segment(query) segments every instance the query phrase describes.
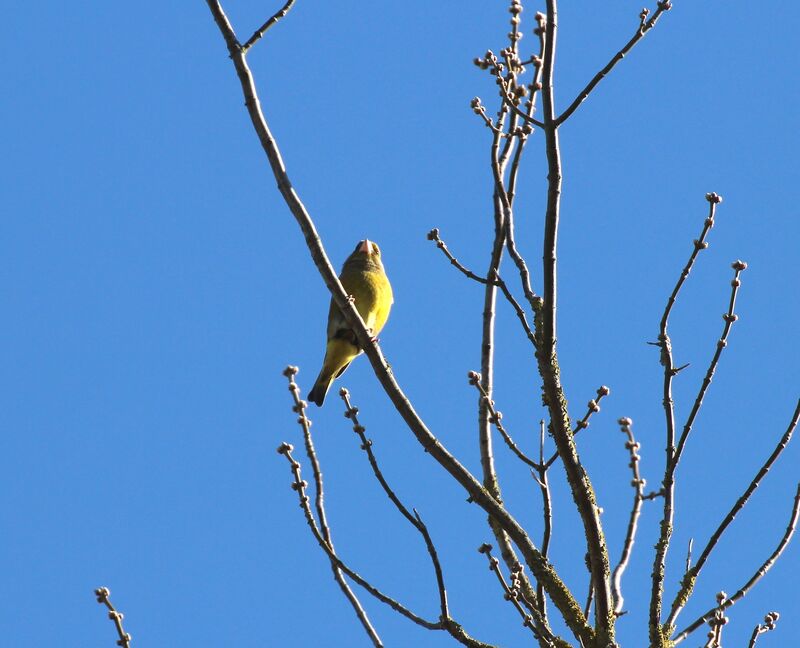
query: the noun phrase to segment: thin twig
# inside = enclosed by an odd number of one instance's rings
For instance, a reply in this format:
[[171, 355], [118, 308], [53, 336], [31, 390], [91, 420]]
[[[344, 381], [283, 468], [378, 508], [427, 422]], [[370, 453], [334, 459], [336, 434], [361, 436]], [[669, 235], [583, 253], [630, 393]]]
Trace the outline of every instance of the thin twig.
[[[540, 422], [539, 449], [539, 465], [536, 470], [538, 474], [537, 482], [539, 486], [542, 497], [542, 513], [543, 521], [542, 552], [543, 556], [547, 559], [549, 555], [549, 547], [551, 542], [553, 529], [553, 520], [552, 501], [547, 474], [548, 467], [544, 464], [545, 424], [544, 418]], [[539, 598], [539, 610], [546, 623], [548, 620], [547, 614], [546, 599], [541, 583], [537, 583], [537, 594]]]
[[491, 280], [476, 274], [459, 262], [449, 249], [446, 244], [440, 237], [439, 228], [434, 228], [427, 233], [427, 239], [435, 242], [437, 248], [441, 250], [451, 263], [455, 267], [463, 274], [469, 278], [481, 284], [485, 285], [490, 283], [499, 287], [514, 310], [526, 335], [533, 345], [536, 346], [536, 341], [535, 336], [528, 322], [525, 312], [509, 290], [505, 282], [495, 269], [494, 276]]
[[468, 374], [469, 383], [477, 388], [489, 413], [489, 420], [496, 428], [512, 452], [524, 463], [537, 471], [541, 466], [522, 452], [507, 431], [502, 423], [502, 413], [495, 408], [494, 401], [490, 399], [481, 382], [481, 374], [471, 371]]
[[734, 312], [736, 299], [741, 282], [740, 278], [742, 271], [747, 268], [747, 264], [741, 260], [737, 260], [730, 265], [734, 270], [734, 277], [731, 282], [731, 291], [728, 310], [722, 317], [725, 322], [722, 333], [716, 345], [716, 349], [708, 368], [691, 411], [685, 423], [675, 451], [673, 462], [676, 466], [680, 460], [682, 453], [696, 417], [700, 410], [705, 395], [711, 383], [722, 353], [727, 345], [727, 340], [733, 324], [739, 318]]
[[589, 578], [587, 595], [586, 600], [584, 606], [584, 615], [588, 618], [590, 613], [593, 601], [594, 595], [594, 589], [593, 578], [591, 574], [590, 574]]
[[621, 581], [628, 564], [634, 544], [637, 531], [638, 521], [644, 499], [644, 488], [647, 482], [640, 475], [639, 465], [640, 457], [638, 453], [640, 445], [635, 439], [631, 427], [633, 421], [629, 418], [620, 418], [619, 423], [622, 431], [627, 437], [625, 447], [629, 452], [630, 459], [629, 463], [632, 473], [631, 485], [634, 489], [633, 503], [621, 556], [612, 576], [612, 591], [614, 598], [614, 613], [619, 616], [623, 613], [624, 598], [621, 589]]
[[661, 628], [661, 619], [663, 600], [663, 587], [666, 569], [666, 559], [673, 528], [675, 485], [675, 473], [677, 466], [675, 459], [675, 411], [672, 396], [672, 382], [680, 369], [674, 367], [671, 340], [668, 333], [669, 317], [682, 287], [689, 275], [700, 252], [708, 247], [706, 239], [713, 225], [717, 206], [723, 199], [717, 194], [712, 192], [705, 195], [709, 206], [709, 211], [699, 238], [694, 241], [692, 252], [678, 279], [668, 300], [660, 322], [658, 342], [652, 343], [660, 348], [660, 362], [663, 367], [663, 398], [662, 402], [665, 413], [666, 427], [665, 468], [662, 490], [664, 500], [663, 511], [653, 565], [649, 616], [650, 642], [656, 648], [667, 648], [667, 638]]
[[361, 442], [361, 447], [366, 453], [371, 467], [375, 476], [386, 494], [398, 510], [422, 536], [425, 542], [435, 573], [440, 600], [441, 619], [449, 618], [449, 613], [446, 590], [440, 562], [434, 545], [426, 526], [415, 509], [413, 515], [402, 503], [389, 485], [382, 473], [372, 450], [372, 440], [366, 437], [366, 428], [358, 421], [358, 409], [352, 405], [347, 388], [342, 388], [339, 393], [346, 406], [345, 417], [351, 420], [353, 424], [353, 430], [358, 436]]
[[[724, 608], [730, 607], [747, 594], [752, 588], [771, 568], [782, 554], [789, 543], [795, 531], [800, 513], [800, 484], [798, 484], [794, 499], [791, 515], [784, 534], [775, 550], [742, 587], [732, 596], [724, 601]], [[717, 608], [713, 608], [697, 619], [674, 637], [673, 644], [677, 644], [684, 640], [687, 636], [708, 621], [713, 615]]]
[[440, 621], [442, 628], [447, 631], [457, 640], [464, 645], [474, 648], [484, 647], [489, 645], [473, 638], [464, 631], [463, 627], [452, 618], [450, 614], [447, 599], [447, 594], [442, 570], [437, 551], [427, 528], [415, 508], [412, 514], [402, 503], [391, 488], [383, 475], [372, 449], [372, 440], [366, 437], [366, 428], [358, 421], [358, 409], [351, 404], [348, 389], [342, 388], [339, 393], [346, 406], [345, 417], [353, 421], [353, 431], [358, 435], [361, 442], [361, 448], [365, 451], [374, 474], [386, 494], [398, 510], [422, 535], [434, 569], [440, 601]]
[[101, 587], [94, 590], [97, 602], [106, 606], [109, 611], [108, 616], [114, 623], [119, 638], [116, 643], [123, 648], [130, 648], [132, 638], [130, 634], [125, 631], [122, 623], [124, 616], [121, 612], [117, 611], [110, 601], [110, 590], [105, 587]]
[[687, 551], [685, 563], [685, 572], [687, 572], [691, 569], [692, 563], [692, 554], [694, 538], [690, 538], [687, 547]]
[[702, 648], [721, 648], [722, 644], [722, 631], [728, 620], [724, 612], [725, 608], [726, 592], [719, 592], [716, 596], [718, 604], [712, 617], [707, 621], [710, 629], [707, 636], [707, 641]]
[[504, 592], [505, 599], [510, 601], [519, 614], [523, 621], [523, 626], [529, 629], [533, 635], [538, 639], [543, 638], [552, 645], [554, 638], [553, 634], [545, 635], [542, 634], [543, 623], [541, 619], [537, 620], [526, 609], [519, 601], [521, 595], [518, 589], [510, 587], [504, 577], [499, 567], [499, 560], [492, 555], [492, 546], [488, 544], [483, 544], [478, 549], [479, 553], [485, 554], [488, 560], [490, 570], [494, 572]]
[[649, 10], [643, 9], [639, 16], [640, 23], [635, 34], [617, 54], [598, 72], [570, 105], [556, 120], [556, 126], [560, 125], [569, 118], [600, 82], [628, 53], [656, 24], [662, 13], [671, 9], [672, 5], [669, 0], [662, 0], [657, 3], [657, 9], [648, 21]]
[[[297, 422], [301, 426], [306, 453], [311, 464], [315, 482], [315, 506], [319, 522], [318, 532], [324, 541], [325, 548], [330, 550], [329, 556], [335, 553], [332, 537], [328, 523], [324, 505], [324, 485], [320, 465], [314, 446], [310, 429], [311, 422], [306, 415], [307, 403], [300, 397], [300, 389], [294, 379], [298, 371], [298, 367], [288, 366], [283, 373], [289, 382], [288, 387], [294, 402], [292, 409], [298, 416]], [[359, 621], [375, 647], [383, 645], [382, 641], [357, 596], [343, 576], [341, 568], [331, 559], [331, 568], [335, 580], [352, 607]], [[297, 466], [299, 476], [299, 464]]]
[[254, 33], [242, 47], [242, 52], [245, 53], [274, 25], [280, 20], [286, 16], [294, 4], [296, 0], [287, 0], [284, 6], [272, 16], [257, 30]]
[[[604, 385], [596, 391], [597, 397], [589, 401], [587, 405], [587, 411], [583, 418], [576, 423], [573, 432], [573, 436], [577, 435], [581, 430], [589, 427], [589, 420], [593, 414], [600, 411], [599, 402], [606, 396], [610, 394], [610, 388]], [[544, 465], [547, 469], [558, 459], [559, 453], [556, 451], [547, 461]]]
[[754, 493], [775, 462], [787, 447], [800, 420], [800, 400], [798, 400], [795, 411], [785, 432], [772, 452], [753, 479], [712, 535], [701, 553], [694, 567], [690, 568], [690, 558], [687, 558], [687, 565], [680, 589], [672, 603], [670, 615], [665, 624], [670, 626], [675, 625], [678, 616], [692, 594], [698, 576], [704, 565], [717, 545], [723, 534]]
[[764, 624], [757, 624], [754, 629], [748, 644], [748, 648], [754, 648], [758, 637], [762, 634], [773, 630], [776, 628], [776, 624], [779, 619], [779, 613], [773, 611], [768, 613], [764, 618]]
[[456, 257], [452, 254], [444, 241], [439, 237], [439, 228], [432, 228], [427, 235], [427, 239], [434, 242], [439, 250], [440, 249], [454, 267], [467, 277], [482, 284], [486, 285], [489, 281], [484, 277], [477, 275], [458, 261]]
[[397, 601], [386, 595], [372, 585], [348, 566], [336, 553], [324, 538], [314, 517], [306, 490], [308, 483], [302, 479], [300, 463], [292, 456], [293, 446], [287, 443], [283, 443], [277, 448], [278, 453], [285, 456], [290, 465], [294, 480], [291, 488], [298, 493], [298, 499], [312, 533], [319, 544], [328, 556], [329, 560], [338, 568], [376, 598], [410, 620], [422, 627], [433, 630], [442, 629], [441, 623], [429, 621], [413, 613]]

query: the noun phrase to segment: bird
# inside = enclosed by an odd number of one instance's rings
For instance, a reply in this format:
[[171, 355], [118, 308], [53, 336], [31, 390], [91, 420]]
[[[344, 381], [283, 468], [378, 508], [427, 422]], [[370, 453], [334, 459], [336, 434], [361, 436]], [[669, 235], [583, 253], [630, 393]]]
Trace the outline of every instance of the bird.
[[[343, 264], [339, 279], [363, 320], [374, 340], [386, 323], [393, 301], [392, 289], [382, 263], [380, 248], [372, 241], [365, 239], [358, 242], [354, 250]], [[321, 371], [307, 397], [320, 408], [333, 380], [341, 376], [353, 360], [363, 352], [355, 333], [332, 298], [330, 305], [327, 327], [327, 344]]]

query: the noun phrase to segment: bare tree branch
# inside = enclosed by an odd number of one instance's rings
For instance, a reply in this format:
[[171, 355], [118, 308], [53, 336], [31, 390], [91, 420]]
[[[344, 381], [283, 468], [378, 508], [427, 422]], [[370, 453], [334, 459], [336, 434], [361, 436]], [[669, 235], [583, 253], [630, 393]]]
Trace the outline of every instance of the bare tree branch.
[[[556, 646], [565, 648], [569, 645], [563, 639], [556, 637], [549, 631], [543, 618], [539, 616], [538, 608], [529, 603], [524, 606], [519, 600], [524, 596], [518, 586], [519, 574], [512, 574], [512, 586], [508, 584], [499, 568], [499, 560], [492, 555], [492, 545], [484, 544], [479, 547], [478, 552], [487, 555], [490, 570], [494, 572], [504, 592], [505, 599], [510, 601], [519, 614], [523, 621], [523, 626], [529, 629], [535, 638], [546, 646]], [[525, 610], [532, 610], [532, 614]]]
[[670, 614], [666, 622], [667, 626], [674, 626], [678, 616], [691, 595], [700, 572], [724, 533], [737, 515], [744, 507], [772, 466], [788, 445], [800, 420], [800, 400], [798, 400], [795, 411], [785, 432], [778, 442], [775, 448], [741, 496], [736, 502], [710, 538], [693, 568], [689, 568], [687, 559], [687, 567], [681, 583], [681, 587], [672, 604]]
[[603, 79], [631, 50], [656, 24], [661, 14], [673, 8], [670, 0], [659, 0], [656, 10], [649, 19], [649, 9], [643, 9], [640, 14], [640, 23], [635, 34], [617, 54], [598, 72], [570, 105], [556, 120], [556, 126], [560, 125], [570, 117]]
[[714, 224], [716, 206], [722, 202], [722, 198], [714, 192], [706, 194], [706, 199], [709, 204], [709, 211], [699, 238], [694, 241], [693, 250], [668, 300], [660, 322], [660, 330], [657, 344], [660, 348], [660, 362], [664, 368], [663, 391], [663, 404], [666, 421], [666, 447], [665, 470], [662, 488], [664, 499], [663, 511], [652, 571], [652, 582], [649, 617], [650, 641], [655, 648], [668, 648], [668, 633], [661, 627], [661, 620], [663, 597], [663, 586], [666, 568], [666, 558], [673, 529], [676, 459], [675, 436], [675, 411], [672, 396], [672, 381], [681, 368], [674, 368], [671, 341], [668, 332], [669, 317], [682, 287], [688, 277], [700, 251], [708, 248], [706, 238]]
[[413, 622], [422, 627], [433, 630], [442, 629], [441, 623], [429, 621], [415, 614], [397, 601], [381, 592], [349, 567], [334, 551], [324, 538], [316, 521], [309, 503], [310, 499], [306, 492], [307, 482], [301, 478], [301, 464], [293, 458], [293, 445], [284, 442], [277, 448], [278, 453], [285, 456], [290, 465], [294, 479], [292, 487], [298, 494], [299, 501], [309, 527], [318, 543], [328, 556], [332, 564], [357, 583], [373, 596]]
[[285, 17], [294, 4], [296, 0], [287, 0], [286, 4], [277, 12], [266, 21], [250, 38], [242, 47], [243, 54], [245, 53], [274, 25], [281, 19]]
[[432, 228], [427, 235], [427, 239], [434, 242], [439, 250], [440, 249], [454, 267], [467, 277], [477, 282], [485, 285], [491, 282], [487, 278], [477, 275], [460, 263], [456, 257], [452, 254], [444, 241], [439, 237], [439, 228]]
[[639, 463], [640, 457], [638, 453], [640, 445], [635, 439], [631, 427], [633, 421], [629, 418], [620, 418], [619, 423], [622, 431], [627, 437], [625, 447], [629, 451], [630, 459], [629, 466], [632, 472], [631, 484], [634, 489], [634, 498], [621, 556], [612, 576], [612, 591], [615, 603], [614, 612], [620, 616], [623, 612], [624, 599], [621, 589], [621, 581], [628, 564], [636, 537], [638, 521], [644, 499], [644, 488], [647, 482], [640, 476]]
[[489, 421], [494, 425], [509, 448], [522, 462], [535, 469], [539, 469], [540, 465], [531, 459], [521, 451], [509, 434], [502, 423], [502, 413], [495, 408], [494, 403], [491, 399], [481, 383], [481, 375], [473, 371], [468, 372], [469, 383], [477, 388], [489, 412]]
[[747, 268], [747, 263], [737, 260], [731, 265], [735, 273], [731, 284], [732, 288], [730, 298], [728, 311], [722, 316], [725, 322], [724, 329], [717, 344], [715, 353], [711, 361], [691, 411], [687, 419], [677, 445], [673, 461], [676, 465], [680, 460], [682, 453], [696, 417], [702, 405], [704, 397], [711, 383], [722, 353], [727, 345], [727, 339], [733, 324], [739, 318], [734, 312], [736, 299], [741, 282], [740, 278], [741, 272]]
[[[315, 482], [315, 506], [320, 525], [314, 524], [315, 534], [320, 536], [329, 552], [329, 556], [335, 555], [335, 551], [324, 505], [324, 485], [320, 465], [316, 454], [310, 429], [312, 423], [307, 417], [305, 412], [307, 404], [300, 396], [300, 389], [294, 379], [298, 371], [298, 367], [288, 366], [283, 373], [289, 382], [288, 386], [294, 402], [292, 409], [298, 416], [297, 422], [301, 427], [306, 453], [311, 464]], [[374, 646], [383, 646], [383, 643], [358, 598], [344, 578], [341, 568], [331, 558], [331, 567], [334, 578], [348, 601], [351, 605], [358, 619]], [[291, 460], [290, 449], [283, 453]], [[297, 469], [296, 477], [299, 477], [299, 463]], [[281, 445], [279, 452], [285, 447]]]
[[443, 618], [449, 617], [446, 589], [440, 563], [436, 550], [426, 526], [415, 509], [413, 515], [402, 503], [384, 478], [372, 449], [372, 440], [366, 437], [366, 429], [360, 423], [357, 417], [359, 410], [351, 404], [348, 389], [342, 388], [339, 393], [346, 406], [345, 417], [353, 421], [353, 431], [358, 435], [361, 442], [361, 448], [366, 452], [371, 467], [376, 478], [386, 494], [398, 510], [417, 530], [423, 537], [434, 568], [440, 599], [441, 614]]
[[[798, 484], [795, 495], [791, 515], [784, 534], [775, 550], [742, 587], [732, 596], [724, 601], [724, 608], [730, 607], [747, 594], [752, 588], [773, 566], [788, 545], [795, 531], [800, 513], [800, 484]], [[713, 608], [697, 619], [676, 635], [672, 641], [675, 646], [681, 642], [690, 634], [709, 620], [717, 608]]]
[[544, 27], [546, 31], [542, 75], [542, 92], [545, 145], [548, 168], [548, 181], [543, 252], [544, 303], [541, 312], [541, 328], [537, 327], [541, 340], [537, 355], [539, 371], [543, 381], [544, 398], [549, 411], [553, 437], [562, 460], [572, 495], [581, 518], [586, 539], [595, 591], [595, 623], [598, 643], [602, 645], [614, 642], [614, 618], [610, 582], [610, 567], [607, 547], [591, 481], [580, 460], [573, 438], [567, 402], [561, 382], [556, 346], [557, 332], [557, 249], [562, 178], [562, 166], [559, 148], [558, 127], [555, 121], [555, 104], [553, 84], [557, 36], [557, 0], [547, 0], [547, 13]]
[[366, 438], [366, 431], [357, 418], [358, 409], [351, 404], [348, 389], [342, 388], [339, 393], [346, 406], [345, 417], [353, 421], [353, 429], [361, 441], [361, 448], [365, 451], [374, 474], [386, 494], [398, 510], [422, 535], [434, 569], [440, 601], [440, 621], [442, 628], [447, 631], [457, 640], [464, 645], [476, 648], [483, 647], [488, 645], [473, 638], [464, 631], [463, 627], [452, 618], [450, 614], [447, 599], [447, 594], [442, 570], [437, 551], [427, 528], [416, 509], [411, 513], [402, 503], [388, 484], [380, 469], [372, 449], [372, 440]]
[[[577, 422], [573, 430], [573, 436], [577, 435], [582, 429], [588, 428], [589, 420], [593, 414], [600, 411], [599, 404], [602, 398], [610, 394], [610, 388], [604, 385], [597, 390], [597, 398], [589, 401], [587, 405], [587, 411], [583, 418]], [[557, 451], [547, 460], [544, 466], [548, 468], [558, 459], [559, 455]]]
[[[545, 426], [545, 422], [543, 418], [540, 422], [539, 451], [539, 464], [535, 471], [538, 473], [537, 483], [539, 484], [543, 505], [542, 509], [543, 525], [542, 553], [545, 558], [548, 558], [553, 528], [553, 519], [552, 500], [547, 473], [548, 467], [544, 462]], [[548, 622], [546, 599], [542, 585], [537, 582], [537, 594], [539, 598], [539, 610], [544, 620]], [[588, 610], [583, 614], [588, 617]]]
[[132, 638], [130, 634], [125, 631], [122, 623], [124, 616], [121, 612], [117, 611], [110, 601], [110, 590], [105, 587], [101, 587], [94, 590], [97, 602], [106, 606], [109, 611], [108, 616], [113, 622], [119, 638], [116, 644], [124, 648], [130, 648]]
[[774, 630], [780, 615], [776, 612], [769, 612], [764, 618], [764, 624], [758, 624], [754, 629], [748, 644], [748, 648], [754, 648], [757, 642], [757, 638], [762, 634]]
[[269, 161], [280, 191], [302, 231], [312, 257], [336, 304], [355, 333], [380, 382], [396, 409], [424, 449], [465, 488], [471, 499], [488, 513], [495, 522], [502, 527], [520, 549], [532, 573], [545, 584], [545, 588], [572, 631], [590, 641], [594, 634], [583, 616], [579, 605], [553, 569], [542, 557], [523, 528], [510, 514], [440, 442], [428, 429], [400, 388], [388, 366], [379, 347], [367, 330], [362, 319], [348, 298], [327, 256], [311, 219], [290, 182], [276, 142], [265, 121], [257, 95], [253, 79], [233, 30], [217, 0], [206, 0], [227, 45], [229, 53], [241, 83], [247, 109]]

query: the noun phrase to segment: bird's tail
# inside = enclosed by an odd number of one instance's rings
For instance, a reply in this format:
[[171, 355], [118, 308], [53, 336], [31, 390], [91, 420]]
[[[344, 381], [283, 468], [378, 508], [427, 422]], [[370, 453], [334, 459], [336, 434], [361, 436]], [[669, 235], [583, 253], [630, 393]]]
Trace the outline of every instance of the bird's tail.
[[329, 372], [326, 376], [324, 370], [320, 374], [311, 390], [308, 394], [308, 400], [314, 403], [319, 407], [321, 407], [328, 391], [333, 380], [333, 377]]
[[308, 400], [321, 407], [332, 382], [346, 370], [352, 360], [360, 353], [359, 349], [346, 340], [338, 339], [333, 339], [328, 342], [325, 357], [321, 371], [308, 395]]

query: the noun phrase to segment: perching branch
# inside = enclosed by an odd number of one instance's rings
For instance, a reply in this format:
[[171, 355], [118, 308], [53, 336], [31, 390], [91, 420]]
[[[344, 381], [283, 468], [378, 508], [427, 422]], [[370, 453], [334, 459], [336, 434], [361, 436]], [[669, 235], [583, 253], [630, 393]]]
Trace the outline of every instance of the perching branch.
[[123, 648], [130, 648], [132, 638], [130, 634], [125, 631], [122, 623], [124, 616], [121, 612], [117, 611], [110, 601], [110, 590], [105, 587], [99, 587], [94, 592], [97, 602], [106, 606], [109, 611], [108, 616], [114, 623], [119, 638], [116, 643]]
[[303, 234], [314, 263], [332, 294], [333, 300], [354, 332], [378, 379], [398, 412], [425, 451], [465, 488], [473, 502], [480, 506], [507, 533], [523, 554], [526, 563], [535, 577], [543, 582], [546, 590], [573, 633], [590, 643], [595, 633], [586, 623], [579, 605], [551, 565], [544, 560], [524, 529], [516, 520], [434, 436], [416, 412], [396, 381], [379, 347], [365, 327], [364, 323], [342, 286], [325, 252], [310, 216], [290, 182], [276, 142], [264, 118], [252, 76], [236, 36], [218, 0], [207, 0], [207, 4], [224, 39], [241, 84], [249, 115], [267, 157], [281, 193]]

